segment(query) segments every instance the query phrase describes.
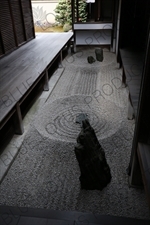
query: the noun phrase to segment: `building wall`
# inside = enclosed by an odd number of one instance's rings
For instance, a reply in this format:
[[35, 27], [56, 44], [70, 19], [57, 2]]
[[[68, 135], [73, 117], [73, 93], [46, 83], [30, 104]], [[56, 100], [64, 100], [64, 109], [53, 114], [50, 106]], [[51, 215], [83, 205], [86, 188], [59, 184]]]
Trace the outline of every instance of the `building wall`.
[[41, 27], [42, 29], [46, 31], [49, 27], [52, 27], [55, 23], [55, 10], [57, 3], [58, 5], [58, 0], [51, 0], [47, 1], [32, 1], [33, 16], [34, 20], [34, 25], [37, 26]]

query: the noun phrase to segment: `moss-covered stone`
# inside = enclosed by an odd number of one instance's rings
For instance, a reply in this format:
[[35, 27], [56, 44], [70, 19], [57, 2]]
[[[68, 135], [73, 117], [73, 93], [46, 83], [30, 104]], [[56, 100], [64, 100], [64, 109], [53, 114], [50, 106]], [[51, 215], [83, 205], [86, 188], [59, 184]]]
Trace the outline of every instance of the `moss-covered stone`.
[[67, 32], [72, 29], [72, 26], [71, 25], [66, 23], [65, 25], [64, 23], [63, 30], [65, 32]]

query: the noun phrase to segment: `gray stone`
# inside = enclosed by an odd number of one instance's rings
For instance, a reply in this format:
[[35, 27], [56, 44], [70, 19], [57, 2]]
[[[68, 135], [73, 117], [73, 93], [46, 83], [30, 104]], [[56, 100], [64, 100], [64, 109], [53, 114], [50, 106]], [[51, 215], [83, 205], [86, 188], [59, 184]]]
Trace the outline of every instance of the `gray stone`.
[[95, 48], [96, 60], [102, 62], [103, 60], [103, 50], [100, 48], [96, 49]]
[[93, 63], [96, 61], [93, 56], [88, 56], [87, 59], [88, 63], [92, 64]]

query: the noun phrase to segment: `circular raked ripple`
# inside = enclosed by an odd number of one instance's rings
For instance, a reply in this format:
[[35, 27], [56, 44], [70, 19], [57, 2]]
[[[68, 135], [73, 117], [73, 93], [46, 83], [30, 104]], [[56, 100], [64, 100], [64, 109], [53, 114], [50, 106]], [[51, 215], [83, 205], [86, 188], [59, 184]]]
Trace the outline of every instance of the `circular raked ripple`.
[[38, 113], [38, 118], [34, 121], [34, 125], [37, 130], [44, 136], [53, 139], [69, 142], [76, 142], [76, 139], [81, 129], [81, 125], [76, 123], [76, 117], [81, 113], [86, 113], [91, 125], [94, 129], [99, 140], [101, 140], [110, 136], [116, 132], [119, 128], [121, 124], [122, 120], [122, 111], [123, 109], [117, 106], [113, 102], [107, 101], [102, 98], [97, 101], [91, 96], [83, 96], [75, 95], [77, 96], [72, 96], [59, 99], [45, 105], [44, 110], [41, 110], [39, 114]]

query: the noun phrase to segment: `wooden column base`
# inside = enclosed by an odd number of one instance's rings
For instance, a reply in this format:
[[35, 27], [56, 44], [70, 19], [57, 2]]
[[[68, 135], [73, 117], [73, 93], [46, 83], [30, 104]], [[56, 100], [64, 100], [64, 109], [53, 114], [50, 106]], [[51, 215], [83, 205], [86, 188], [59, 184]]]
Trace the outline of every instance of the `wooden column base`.
[[62, 57], [62, 49], [60, 52], [60, 61], [58, 67], [61, 68], [63, 67], [62, 62], [63, 58]]
[[131, 120], [134, 118], [134, 112], [133, 107], [131, 103], [130, 95], [129, 93], [128, 102], [128, 119]]
[[46, 68], [45, 78], [44, 91], [49, 91], [48, 77], [48, 70]]
[[22, 134], [24, 133], [24, 129], [23, 124], [21, 112], [19, 103], [17, 103], [16, 106], [16, 110], [13, 116], [13, 124], [15, 132], [15, 134], [23, 135]]
[[141, 172], [138, 158], [137, 153], [135, 153], [133, 157], [133, 160], [131, 168], [131, 172], [129, 178], [129, 186], [135, 188], [143, 188], [143, 184]]
[[150, 209], [150, 145], [142, 143], [138, 143], [138, 147], [137, 152], [140, 165], [142, 176], [144, 187], [146, 194], [149, 206]]

